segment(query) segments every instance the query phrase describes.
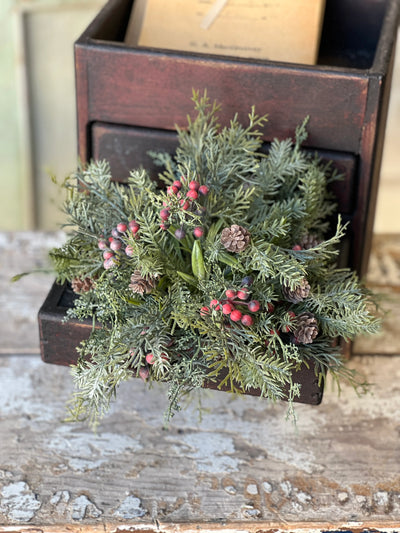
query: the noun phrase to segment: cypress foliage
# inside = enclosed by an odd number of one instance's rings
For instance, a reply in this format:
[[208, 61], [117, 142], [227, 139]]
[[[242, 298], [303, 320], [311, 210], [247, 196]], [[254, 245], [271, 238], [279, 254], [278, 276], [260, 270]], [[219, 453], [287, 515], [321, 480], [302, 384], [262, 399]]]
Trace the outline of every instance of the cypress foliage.
[[[294, 370], [313, 359], [321, 381], [329, 369], [338, 380], [345, 379], [358, 386], [357, 378], [345, 367], [340, 351], [333, 342], [338, 336], [349, 340], [361, 333], [376, 333], [380, 321], [373, 315], [373, 300], [352, 272], [335, 267], [340, 241], [346, 231], [339, 217], [333, 230], [329, 222], [336, 207], [329, 191], [329, 183], [339, 177], [315, 155], [308, 154], [300, 147], [306, 136], [306, 121], [296, 129], [295, 139], [274, 140], [267, 155], [261, 152], [262, 138], [259, 130], [267, 121], [251, 110], [246, 128], [235, 116], [228, 127], [218, 126], [218, 105], [210, 103], [207, 97], [194, 93], [195, 118], [189, 118], [187, 129], [178, 129], [179, 146], [174, 155], [152, 153], [154, 160], [164, 168], [159, 175], [166, 187], [158, 189], [144, 168], [132, 171], [126, 185], [112, 182], [108, 162], [94, 162], [77, 170], [63, 185], [67, 192], [65, 207], [69, 222], [69, 237], [65, 245], [50, 252], [59, 282], [90, 278], [93, 282], [86, 293], [81, 293], [69, 315], [81, 319], [90, 317], [100, 325], [79, 348], [80, 358], [72, 370], [76, 388], [71, 407], [73, 419], [88, 419], [93, 425], [105, 413], [121, 382], [132, 377], [170, 382], [167, 419], [179, 410], [182, 397], [188, 392], [201, 387], [206, 380], [214, 380], [235, 393], [258, 387], [262, 396], [273, 400], [286, 399], [292, 402], [299, 393], [299, 385], [292, 380]], [[302, 335], [303, 343], [296, 338], [297, 316], [310, 312], [318, 328], [318, 335]], [[312, 247], [298, 244], [307, 239]], [[242, 238], [244, 249], [237, 250]]]

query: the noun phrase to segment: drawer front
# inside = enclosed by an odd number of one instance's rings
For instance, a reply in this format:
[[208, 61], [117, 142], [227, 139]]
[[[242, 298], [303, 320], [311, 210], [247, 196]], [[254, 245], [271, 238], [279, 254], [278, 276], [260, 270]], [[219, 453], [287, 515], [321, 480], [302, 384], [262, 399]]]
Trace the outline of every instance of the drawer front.
[[[92, 127], [92, 152], [91, 157], [95, 159], [107, 159], [110, 164], [113, 177], [116, 181], [126, 181], [130, 171], [141, 166], [147, 169], [152, 177], [156, 180], [158, 173], [162, 170], [154, 164], [148, 153], [149, 150], [173, 153], [178, 145], [177, 135], [173, 132], [154, 129], [115, 125], [102, 123], [95, 123]], [[343, 175], [343, 179], [332, 184], [331, 188], [337, 198], [340, 212], [344, 214], [349, 214], [353, 212], [354, 206], [357, 158], [352, 154], [319, 150], [318, 152], [325, 161], [332, 161], [335, 167]], [[268, 144], [266, 144], [263, 151], [268, 151]]]
[[146, 128], [140, 128], [100, 123], [94, 123], [92, 127], [92, 151], [91, 158], [97, 160], [102, 159], [106, 159], [110, 164], [112, 175], [114, 180], [124, 182], [129, 176], [130, 171], [143, 166], [150, 174], [152, 178], [157, 179], [157, 175], [162, 169], [154, 164], [153, 160], [148, 153], [150, 150], [173, 153], [178, 145], [177, 133], [173, 132]]
[[260, 115], [268, 114], [269, 121], [264, 130], [264, 140], [271, 141], [276, 135], [280, 138], [291, 134], [299, 123], [309, 114], [310, 118], [308, 145], [320, 148], [358, 153], [365, 119], [368, 91], [368, 77], [355, 72], [343, 73], [337, 70], [324, 71], [259, 62], [251, 62], [211, 57], [199, 57], [104, 46], [98, 46], [94, 43], [77, 43], [75, 50], [76, 56], [79, 116], [86, 124], [95, 121], [119, 124], [134, 124], [139, 126], [173, 131], [175, 124], [185, 126], [187, 114], [193, 114], [192, 89], [202, 92], [206, 89], [211, 100], [216, 100], [223, 105], [219, 117], [221, 124], [228, 124], [236, 112], [240, 121], [246, 121], [251, 105], [255, 106], [256, 112]]

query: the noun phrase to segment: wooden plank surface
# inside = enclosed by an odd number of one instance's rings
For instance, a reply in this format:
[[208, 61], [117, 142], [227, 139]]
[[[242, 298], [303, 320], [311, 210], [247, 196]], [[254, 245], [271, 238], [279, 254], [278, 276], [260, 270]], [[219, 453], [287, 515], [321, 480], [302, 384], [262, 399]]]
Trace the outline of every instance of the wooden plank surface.
[[[44, 278], [29, 277], [10, 288], [6, 282], [10, 274], [44, 262], [44, 249], [62, 239], [60, 234], [0, 234], [1, 327], [0, 384], [0, 531], [56, 532], [139, 531], [155, 532], [202, 531], [323, 531], [343, 529], [361, 532], [366, 528], [395, 532], [400, 524], [400, 397], [398, 383], [400, 375], [399, 357], [395, 355], [356, 355], [348, 364], [362, 372], [373, 385], [373, 393], [359, 399], [350, 388], [344, 387], [341, 396], [328, 383], [322, 404], [318, 407], [297, 405], [298, 426], [285, 420], [286, 404], [271, 405], [257, 398], [233, 398], [225, 393], [207, 390], [201, 395], [205, 412], [203, 420], [199, 421], [196, 400], [174, 418], [168, 429], [164, 429], [162, 416], [165, 405], [165, 388], [160, 385], [149, 391], [139, 379], [124, 384], [112, 409], [95, 434], [83, 424], [65, 424], [66, 404], [72, 390], [68, 368], [43, 364], [39, 357], [34, 332], [28, 325], [36, 326], [35, 315], [52, 280], [51, 275]], [[386, 237], [381, 247], [383, 258], [389, 248], [394, 259], [399, 249]], [[377, 254], [376, 279], [383, 288], [381, 261]], [[22, 349], [21, 332], [31, 353]], [[18, 304], [6, 304], [11, 298], [19, 298]], [[18, 307], [23, 319], [18, 320]]]

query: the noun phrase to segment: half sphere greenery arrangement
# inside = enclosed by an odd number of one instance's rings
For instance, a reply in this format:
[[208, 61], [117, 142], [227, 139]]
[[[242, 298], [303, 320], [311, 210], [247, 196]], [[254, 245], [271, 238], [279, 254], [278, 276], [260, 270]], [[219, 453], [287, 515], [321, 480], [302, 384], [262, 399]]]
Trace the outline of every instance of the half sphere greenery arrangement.
[[229, 126], [218, 126], [218, 104], [194, 92], [194, 118], [188, 118], [187, 128], [177, 130], [179, 144], [175, 154], [151, 153], [160, 168], [159, 186], [142, 167], [132, 171], [126, 184], [113, 182], [107, 162], [92, 162], [65, 180], [68, 239], [64, 245], [49, 252], [60, 283], [69, 282], [78, 296], [68, 316], [94, 320], [90, 338], [79, 346], [79, 361], [72, 369], [76, 389], [71, 404], [71, 416], [95, 424], [107, 411], [120, 383], [133, 377], [169, 383], [167, 420], [179, 409], [184, 395], [213, 381], [216, 387], [240, 393], [256, 388], [261, 396], [274, 401], [284, 399], [291, 405], [301, 391], [294, 374], [303, 365], [313, 365], [317, 378], [323, 383], [328, 370], [336, 380], [350, 381], [356, 388], [364, 384], [347, 368], [337, 339], [349, 340], [362, 333], [374, 334], [379, 327], [371, 294], [361, 285], [354, 271], [336, 267], [340, 242], [345, 233], [328, 185], [339, 178], [329, 165], [300, 147], [306, 138], [306, 120], [294, 133], [294, 139], [274, 140], [267, 153], [262, 152], [262, 136], [259, 129], [265, 126], [266, 116], [258, 117], [252, 108], [245, 127], [234, 116]]

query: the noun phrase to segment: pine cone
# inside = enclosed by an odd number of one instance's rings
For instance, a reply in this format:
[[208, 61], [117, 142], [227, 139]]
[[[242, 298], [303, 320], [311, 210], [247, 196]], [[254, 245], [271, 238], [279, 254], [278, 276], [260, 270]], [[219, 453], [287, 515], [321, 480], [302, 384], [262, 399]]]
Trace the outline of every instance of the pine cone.
[[292, 303], [298, 303], [308, 297], [310, 290], [310, 286], [307, 280], [304, 277], [300, 285], [296, 287], [292, 290], [289, 286], [284, 285], [282, 288], [282, 293], [286, 300]]
[[317, 246], [321, 243], [321, 240], [314, 234], [307, 234], [301, 239], [300, 244], [301, 248], [307, 250], [313, 248]]
[[221, 242], [228, 251], [238, 253], [243, 251], [248, 245], [250, 241], [250, 233], [244, 228], [238, 225], [234, 224], [232, 226], [223, 229], [221, 235]]
[[129, 288], [135, 293], [143, 294], [146, 293], [150, 293], [155, 286], [156, 286], [158, 281], [157, 277], [145, 276], [144, 278], [139, 270], [135, 270], [131, 277], [131, 282]]
[[305, 312], [297, 316], [297, 321], [296, 328], [293, 332], [294, 336], [297, 341], [304, 344], [311, 344], [318, 334], [318, 328], [317, 321], [315, 317], [311, 312]]
[[93, 288], [94, 284], [94, 280], [91, 278], [87, 277], [83, 279], [76, 277], [71, 282], [71, 286], [74, 292], [78, 294], [84, 293], [87, 292]]

